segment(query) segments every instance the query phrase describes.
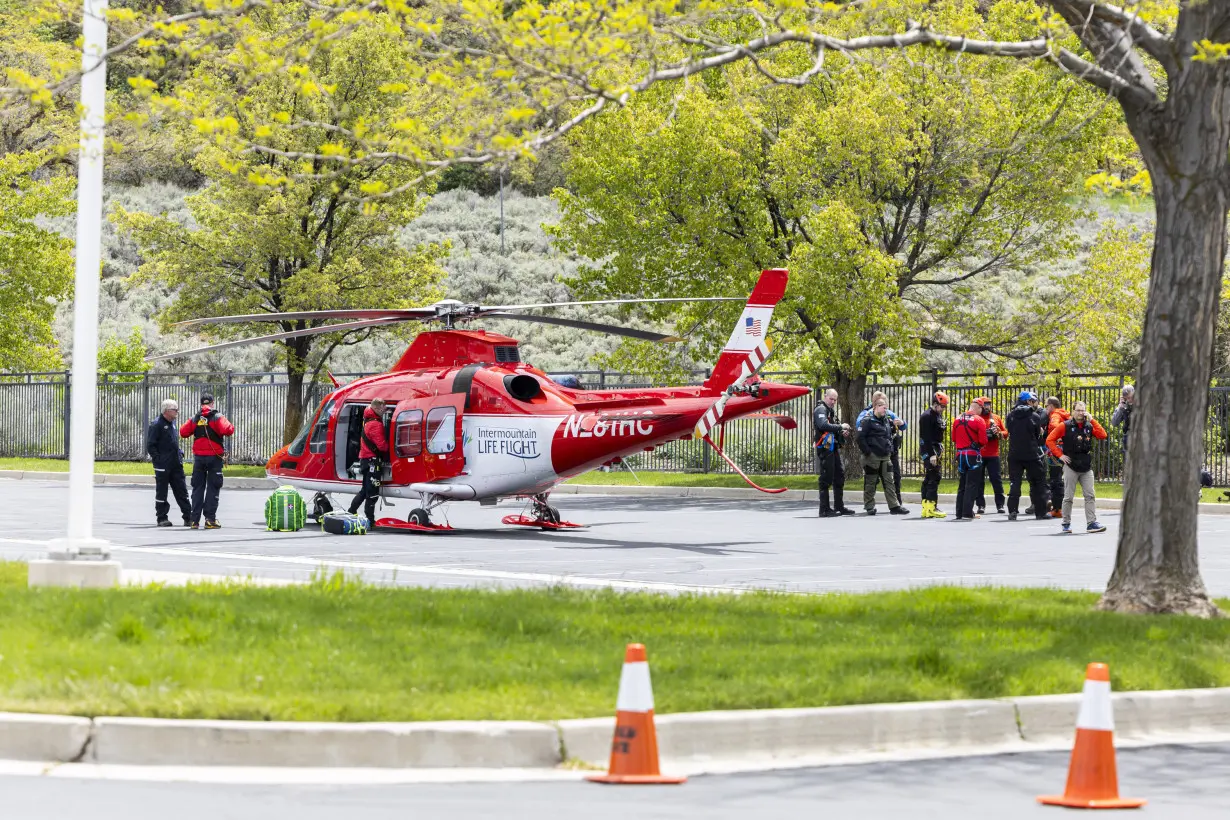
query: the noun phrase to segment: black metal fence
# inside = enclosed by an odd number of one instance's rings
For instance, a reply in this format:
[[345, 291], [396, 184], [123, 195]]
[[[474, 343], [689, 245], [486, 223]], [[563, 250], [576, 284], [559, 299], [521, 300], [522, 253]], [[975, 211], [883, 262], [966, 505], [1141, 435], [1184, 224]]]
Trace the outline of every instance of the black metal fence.
[[[284, 374], [114, 374], [100, 377], [96, 408], [96, 457], [100, 460], [139, 460], [145, 458], [145, 430], [165, 398], [179, 401], [184, 417], [194, 411], [201, 392], [212, 392], [220, 409], [235, 423], [236, 431], [230, 446], [233, 463], [260, 464], [282, 445], [287, 388]], [[1094, 470], [1099, 480], [1116, 480], [1121, 476], [1123, 459], [1118, 432], [1109, 430], [1109, 419], [1119, 400], [1123, 377], [1117, 374], [1092, 374], [1071, 376], [1003, 377], [992, 374], [926, 374], [910, 382], [867, 385], [865, 405], [875, 390], [885, 391], [890, 408], [908, 423], [901, 455], [903, 475], [919, 476], [922, 472], [914, 427], [936, 389], [942, 389], [952, 398], [952, 410], [965, 409], [973, 398], [990, 396], [995, 413], [1006, 415], [1023, 389], [1059, 397], [1066, 408], [1081, 400], [1110, 433], [1108, 440], [1095, 446]], [[0, 374], [0, 457], [67, 458], [71, 386], [69, 373]], [[773, 410], [793, 417], [799, 425], [790, 431], [765, 418], [735, 420], [726, 424], [725, 450], [746, 472], [760, 474], [806, 474], [815, 471], [810, 416], [822, 388]], [[730, 468], [702, 441], [676, 441], [626, 460], [631, 469], [679, 472], [730, 472]], [[1205, 463], [1219, 486], [1230, 485], [1230, 388], [1212, 387], [1205, 433]], [[637, 375], [602, 371], [572, 372], [588, 389], [653, 387], [652, 383]], [[328, 384], [313, 384], [305, 402], [310, 411], [330, 389]], [[764, 373], [770, 381], [806, 384], [803, 373]], [[699, 383], [708, 373], [697, 370], [688, 381]], [[945, 476], [955, 476], [954, 464], [944, 464]], [[364, 374], [338, 374], [344, 382]], [[184, 440], [186, 454], [191, 440]]]

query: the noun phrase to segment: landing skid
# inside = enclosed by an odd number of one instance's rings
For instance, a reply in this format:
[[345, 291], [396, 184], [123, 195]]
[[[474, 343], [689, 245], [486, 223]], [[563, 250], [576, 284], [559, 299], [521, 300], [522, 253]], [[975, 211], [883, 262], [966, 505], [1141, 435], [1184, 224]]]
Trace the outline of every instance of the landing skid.
[[542, 493], [532, 497], [530, 509], [530, 515], [521, 514], [504, 516], [502, 523], [509, 525], [554, 530], [585, 528], [586, 525], [563, 521], [560, 516], [559, 510], [547, 503], [548, 493]]

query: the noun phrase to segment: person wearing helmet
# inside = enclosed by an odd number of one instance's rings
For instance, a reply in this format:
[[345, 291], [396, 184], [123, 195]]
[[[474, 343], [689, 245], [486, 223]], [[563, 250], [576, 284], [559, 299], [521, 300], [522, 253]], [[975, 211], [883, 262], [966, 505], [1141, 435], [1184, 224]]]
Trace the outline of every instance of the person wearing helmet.
[[944, 414], [950, 402], [949, 397], [944, 392], [935, 392], [930, 407], [922, 413], [919, 422], [920, 456], [924, 470], [921, 492], [923, 518], [946, 518], [947, 514], [937, 509], [939, 484], [941, 475], [941, 465], [945, 432]]
[[1046, 478], [1039, 443], [1046, 433], [1045, 420], [1038, 406], [1038, 396], [1030, 391], [1023, 391], [1018, 398], [1017, 404], [1009, 413], [1006, 420], [1009, 446], [1008, 460], [1009, 490], [1007, 501], [1009, 521], [1015, 521], [1018, 517], [1022, 475], [1027, 475], [1029, 481], [1031, 509], [1038, 520], [1047, 518], [1046, 508], [1047, 500]]
[[[1050, 518], [1062, 518], [1062, 504], [1064, 493], [1064, 483], [1063, 464], [1048, 451], [1043, 456], [1048, 468], [1048, 501]], [[1054, 395], [1046, 399], [1046, 408], [1044, 412], [1044, 419], [1046, 423], [1043, 446], [1047, 446], [1045, 439], [1056, 426], [1061, 426], [1071, 417], [1071, 413], [1062, 407], [1060, 399]]]
[[[990, 481], [994, 493], [996, 512], [1000, 514], [1004, 513], [1005, 496], [1002, 481], [1000, 451], [1000, 443], [1007, 435], [1004, 420], [992, 411], [993, 400], [989, 397], [984, 396], [975, 400], [982, 406], [981, 415], [987, 427], [987, 442], [981, 451], [984, 477]], [[977, 502], [977, 511], [979, 515], [985, 514], [985, 482], [978, 485]]]

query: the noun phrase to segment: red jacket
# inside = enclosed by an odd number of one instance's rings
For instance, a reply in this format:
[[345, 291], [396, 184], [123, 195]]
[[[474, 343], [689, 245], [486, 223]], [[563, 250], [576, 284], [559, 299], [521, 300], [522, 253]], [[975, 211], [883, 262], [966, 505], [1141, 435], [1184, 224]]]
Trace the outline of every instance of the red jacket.
[[220, 413], [211, 407], [202, 407], [200, 412], [181, 426], [180, 433], [181, 438], [195, 437], [193, 445], [193, 454], [199, 456], [222, 456], [226, 450], [220, 440], [235, 433], [234, 425]]
[[364, 413], [364, 423], [363, 430], [366, 435], [382, 452], [378, 454], [374, 453], [365, 441], [361, 440], [359, 459], [368, 459], [378, 456], [387, 459], [389, 455], [388, 443], [382, 420], [372, 408], [368, 407]]
[[984, 422], [994, 421], [1000, 432], [1000, 438], [994, 439], [988, 438], [988, 443], [981, 449], [981, 454], [984, 458], [999, 457], [1000, 453], [1000, 441], [1007, 438], [1007, 432], [1004, 421], [998, 414], [990, 413], [988, 419], [987, 415], [982, 416]]
[[980, 451], [987, 445], [986, 430], [986, 422], [979, 416], [966, 413], [957, 417], [952, 421], [951, 436], [954, 448], [959, 452]]

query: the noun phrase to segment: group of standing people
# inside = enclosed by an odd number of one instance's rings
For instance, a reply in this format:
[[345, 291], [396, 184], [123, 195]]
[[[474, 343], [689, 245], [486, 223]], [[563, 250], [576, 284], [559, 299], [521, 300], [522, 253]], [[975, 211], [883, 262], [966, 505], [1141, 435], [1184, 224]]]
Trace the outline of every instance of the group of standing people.
[[[938, 507], [938, 491], [946, 439], [953, 445], [959, 479], [955, 520], [968, 521], [986, 515], [986, 481], [990, 481], [996, 513], [1018, 520], [1022, 480], [1028, 480], [1030, 505], [1024, 512], [1038, 519], [1062, 518], [1062, 533], [1070, 533], [1073, 502], [1078, 485], [1083, 492], [1087, 532], [1105, 532], [1096, 515], [1092, 454], [1093, 441], [1107, 439], [1106, 429], [1088, 413], [1084, 402], [1076, 402], [1070, 414], [1055, 396], [1040, 405], [1038, 395], [1024, 390], [1005, 419], [994, 412], [990, 397], [974, 398], [967, 410], [946, 423], [950, 399], [944, 392], [937, 392], [917, 423], [923, 469], [922, 518], [948, 518]], [[900, 445], [906, 424], [888, 409], [884, 393], [874, 393], [871, 405], [858, 415], [854, 429], [836, 419], [837, 392], [829, 389], [813, 414], [819, 470], [819, 517], [855, 514], [843, 504], [844, 472], [839, 451], [842, 442], [853, 437], [861, 453], [864, 473], [864, 512], [875, 515], [875, 490], [882, 483], [890, 514], [909, 514], [900, 501]], [[1128, 386], [1111, 423], [1121, 428], [1126, 442], [1135, 391]], [[1006, 447], [1009, 487], [1005, 494], [1000, 460]], [[835, 503], [828, 501], [831, 488]]]

